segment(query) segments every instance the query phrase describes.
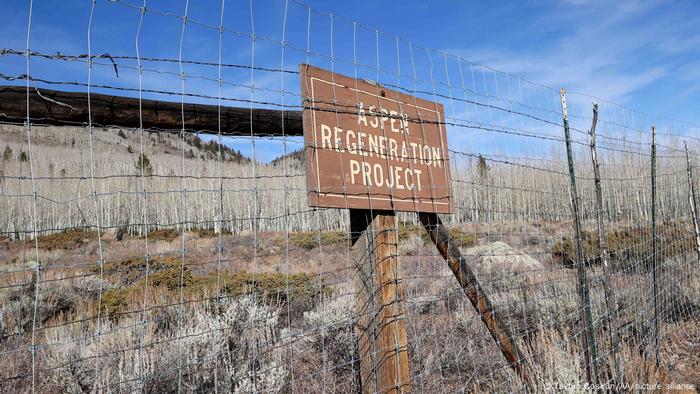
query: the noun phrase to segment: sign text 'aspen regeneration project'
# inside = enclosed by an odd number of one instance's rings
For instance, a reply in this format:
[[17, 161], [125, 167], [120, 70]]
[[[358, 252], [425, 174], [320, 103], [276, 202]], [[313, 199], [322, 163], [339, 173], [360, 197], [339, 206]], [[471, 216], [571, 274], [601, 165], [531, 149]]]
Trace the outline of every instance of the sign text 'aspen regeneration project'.
[[451, 213], [450, 163], [448, 154], [443, 105], [385, 88], [374, 83], [337, 74], [308, 65], [301, 64], [301, 89], [304, 102], [303, 120], [307, 167], [307, 188], [310, 206], [321, 207], [427, 212]]

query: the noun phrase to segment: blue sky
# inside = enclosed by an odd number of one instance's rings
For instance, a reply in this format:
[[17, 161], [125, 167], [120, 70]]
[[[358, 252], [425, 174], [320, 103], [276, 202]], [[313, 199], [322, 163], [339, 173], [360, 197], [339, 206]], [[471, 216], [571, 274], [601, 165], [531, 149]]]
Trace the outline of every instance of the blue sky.
[[[560, 87], [613, 101], [629, 109], [610, 104], [601, 105], [601, 119], [623, 118], [640, 129], [659, 121], [661, 130], [697, 136], [700, 119], [700, 3], [689, 1], [630, 1], [600, 2], [581, 0], [551, 1], [456, 2], [452, 1], [411, 2], [365, 1], [341, 2], [252, 1], [239, 1], [224, 1], [224, 34], [219, 35], [222, 1], [190, 0], [187, 11], [189, 21], [181, 38], [186, 1], [150, 0], [141, 24], [140, 0], [96, 0], [90, 33], [92, 54], [135, 56], [138, 36], [140, 56], [179, 59], [181, 45], [183, 59], [217, 63], [220, 37], [223, 63], [294, 70], [304, 61], [339, 72], [421, 91], [429, 99], [432, 93], [453, 98], [471, 94], [480, 101], [519, 110], [556, 122], [558, 107], [556, 90]], [[29, 49], [43, 53], [86, 54], [92, 1], [34, 0]], [[299, 105], [298, 75], [230, 67], [222, 70], [224, 105], [248, 106], [251, 99], [261, 106]], [[540, 133], [560, 133], [556, 129], [496, 112], [471, 109], [459, 101], [443, 100], [448, 118], [465, 119], [514, 130], [534, 130]], [[98, 92], [136, 96], [139, 82], [135, 59], [119, 59], [118, 77], [108, 59], [99, 59], [93, 70], [92, 84], [121, 87], [127, 91], [93, 88]], [[0, 48], [25, 50], [29, 1], [5, 0], [0, 5], [4, 23], [0, 28]], [[71, 62], [31, 58], [31, 76], [54, 81], [87, 83], [87, 63], [79, 60]], [[217, 67], [185, 64], [185, 92], [205, 97], [185, 97], [186, 101], [217, 103]], [[143, 89], [179, 93], [181, 88], [178, 63], [144, 62]], [[448, 130], [451, 146], [466, 150], [513, 151], [510, 136], [487, 136], [455, 128]], [[22, 56], [0, 55], [0, 73], [10, 76], [23, 75], [25, 65]], [[256, 156], [267, 162], [281, 152], [282, 144], [277, 139], [256, 141]], [[593, 98], [571, 94], [572, 112], [580, 114], [580, 129], [585, 125]], [[238, 139], [227, 142], [251, 155], [250, 140]], [[630, 109], [691, 122], [687, 124], [637, 114]], [[180, 95], [148, 93], [144, 96], [179, 101]], [[51, 86], [57, 89], [82, 90], [86, 88], [69, 84]], [[299, 139], [289, 141], [287, 149], [301, 148]], [[540, 82], [554, 90], [524, 81]], [[312, 8], [310, 27], [307, 4]], [[287, 45], [281, 45], [283, 29]], [[307, 59], [306, 46], [312, 51]]]

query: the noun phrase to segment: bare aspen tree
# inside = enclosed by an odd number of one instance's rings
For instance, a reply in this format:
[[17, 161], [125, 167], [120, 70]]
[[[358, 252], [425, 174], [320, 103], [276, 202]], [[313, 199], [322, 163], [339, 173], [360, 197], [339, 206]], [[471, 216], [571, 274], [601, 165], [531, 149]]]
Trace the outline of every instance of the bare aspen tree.
[[697, 214], [696, 199], [694, 183], [689, 155], [688, 150], [687, 142], [684, 141], [685, 152], [686, 156], [687, 167], [688, 187], [688, 195], [691, 218], [693, 223], [693, 227], [695, 235], [696, 251], [699, 264], [700, 262], [700, 229], [698, 223]]

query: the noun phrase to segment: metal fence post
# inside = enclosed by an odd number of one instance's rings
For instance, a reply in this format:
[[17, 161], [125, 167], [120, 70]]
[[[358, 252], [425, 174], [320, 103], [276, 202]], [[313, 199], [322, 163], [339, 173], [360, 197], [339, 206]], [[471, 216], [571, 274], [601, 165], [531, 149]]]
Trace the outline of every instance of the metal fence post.
[[582, 245], [581, 225], [580, 221], [578, 204], [579, 202], [577, 190], [570, 134], [568, 114], [566, 99], [566, 92], [564, 88], [560, 90], [567, 157], [570, 182], [572, 210], [574, 221], [574, 227], [576, 238], [578, 287], [581, 307], [582, 337], [582, 346], [584, 350], [584, 363], [586, 366], [587, 379], [589, 383], [600, 383], [595, 333], [593, 326], [590, 296]]
[[659, 326], [658, 288], [656, 270], [657, 272], [657, 250], [656, 205], [656, 131], [655, 127], [652, 127], [651, 164], [651, 198], [652, 210], [651, 214], [652, 220], [652, 271], [653, 291], [654, 313], [654, 330], [655, 352], [655, 357], [656, 367], [659, 367], [660, 363], [659, 346], [660, 348]]

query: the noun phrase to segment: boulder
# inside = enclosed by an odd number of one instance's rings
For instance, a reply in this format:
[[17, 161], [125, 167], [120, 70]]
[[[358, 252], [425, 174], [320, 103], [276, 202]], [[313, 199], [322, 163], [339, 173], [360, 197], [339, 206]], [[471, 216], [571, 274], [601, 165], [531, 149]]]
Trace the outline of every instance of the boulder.
[[524, 273], [531, 273], [535, 274], [544, 269], [542, 263], [530, 256], [524, 252], [511, 247], [503, 242], [499, 241], [484, 245], [481, 245], [466, 249], [462, 249], [462, 253], [469, 263], [471, 267], [481, 274], [501, 275], [509, 273], [517, 274]]

